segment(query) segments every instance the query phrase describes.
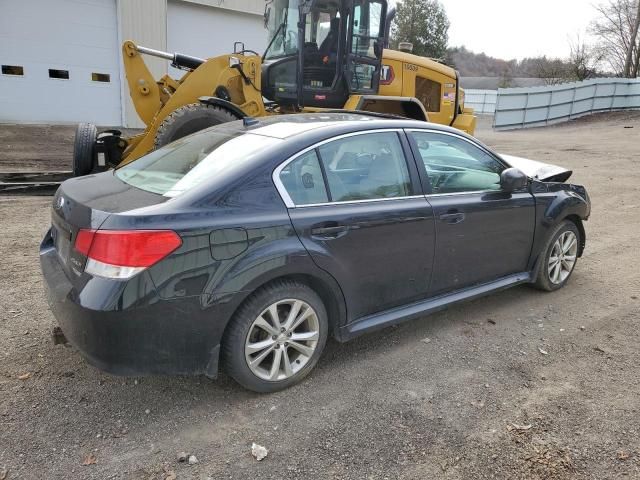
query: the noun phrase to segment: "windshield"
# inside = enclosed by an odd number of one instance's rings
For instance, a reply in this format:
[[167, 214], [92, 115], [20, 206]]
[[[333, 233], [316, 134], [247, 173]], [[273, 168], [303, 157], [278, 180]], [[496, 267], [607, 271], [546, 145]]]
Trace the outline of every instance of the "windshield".
[[269, 43], [264, 58], [269, 59], [277, 58], [296, 54], [298, 50], [298, 29], [297, 25], [298, 21], [298, 0], [274, 0], [271, 9], [267, 26]]
[[222, 129], [224, 130], [206, 130], [178, 140], [116, 170], [115, 175], [121, 180], [139, 189], [169, 197], [174, 197], [193, 188], [205, 180], [227, 174], [251, 160], [261, 151], [282, 141], [272, 137], [251, 134], [243, 131]]

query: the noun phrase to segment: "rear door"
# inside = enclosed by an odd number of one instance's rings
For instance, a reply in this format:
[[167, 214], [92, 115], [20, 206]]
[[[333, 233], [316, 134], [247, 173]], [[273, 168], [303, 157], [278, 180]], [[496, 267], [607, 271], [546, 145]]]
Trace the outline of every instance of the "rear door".
[[385, 0], [355, 0], [349, 19], [347, 47], [347, 82], [350, 93], [369, 94], [378, 92], [384, 42], [384, 20], [386, 16], [387, 5]]
[[436, 232], [437, 240], [432, 282], [429, 295], [434, 296], [526, 271], [532, 245], [535, 223], [535, 201], [528, 188], [508, 194], [500, 189], [500, 174], [506, 167], [502, 162], [481, 146], [466, 138], [455, 134], [435, 131], [410, 131], [409, 135], [428, 193], [426, 198], [432, 207], [436, 222]]
[[299, 237], [317, 265], [329, 273], [337, 280], [345, 295], [350, 321], [358, 318], [426, 297], [431, 274], [435, 242], [433, 211], [420, 191], [415, 162], [407, 162], [408, 142], [400, 130], [352, 133], [307, 150], [275, 171], [274, 178], [289, 208], [290, 217]]

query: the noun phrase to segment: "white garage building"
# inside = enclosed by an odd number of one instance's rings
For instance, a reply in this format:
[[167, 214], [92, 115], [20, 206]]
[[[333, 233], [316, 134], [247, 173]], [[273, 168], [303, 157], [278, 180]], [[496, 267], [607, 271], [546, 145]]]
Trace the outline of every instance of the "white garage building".
[[[121, 44], [128, 39], [151, 48], [206, 58], [232, 52], [234, 41], [243, 41], [247, 48], [262, 52], [267, 44], [266, 31], [263, 27], [264, 0], [1, 0], [0, 31], [0, 123], [66, 123], [89, 122], [104, 126], [119, 126], [138, 127], [142, 125], [131, 103], [121, 64]], [[152, 72], [158, 78], [168, 72], [178, 78], [183, 72], [170, 68], [167, 61], [144, 57]]]

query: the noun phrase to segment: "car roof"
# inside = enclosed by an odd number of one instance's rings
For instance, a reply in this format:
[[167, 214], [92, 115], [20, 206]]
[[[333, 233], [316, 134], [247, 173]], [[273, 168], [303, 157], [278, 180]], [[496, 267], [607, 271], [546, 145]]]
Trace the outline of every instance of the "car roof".
[[[460, 131], [442, 125], [372, 112], [330, 111], [317, 111], [319, 112], [268, 116], [255, 119], [256, 122], [244, 128], [247, 133], [283, 139], [290, 139], [294, 137], [301, 141], [314, 139], [315, 137], [332, 136], [355, 131], [395, 128], [425, 128], [460, 133]], [[236, 122], [241, 126], [243, 122]]]

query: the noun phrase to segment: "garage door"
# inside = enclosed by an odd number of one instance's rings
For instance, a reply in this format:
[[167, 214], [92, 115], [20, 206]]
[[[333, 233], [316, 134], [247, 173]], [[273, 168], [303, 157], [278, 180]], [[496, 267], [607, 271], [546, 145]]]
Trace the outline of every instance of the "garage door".
[[[173, 0], [168, 3], [168, 20], [167, 41], [168, 49], [172, 52], [177, 52], [203, 58], [232, 53], [235, 41], [241, 41], [245, 43], [245, 48], [254, 50], [262, 54], [267, 46], [267, 33], [263, 23], [263, 17], [259, 15], [237, 12], [225, 9], [205, 6]], [[185, 72], [170, 68], [170, 75], [177, 79]]]
[[116, 4], [115, 0], [2, 0], [2, 13], [0, 17], [0, 62], [2, 66], [0, 77], [0, 121], [21, 123], [92, 122], [101, 125], [121, 125], [121, 103]]

